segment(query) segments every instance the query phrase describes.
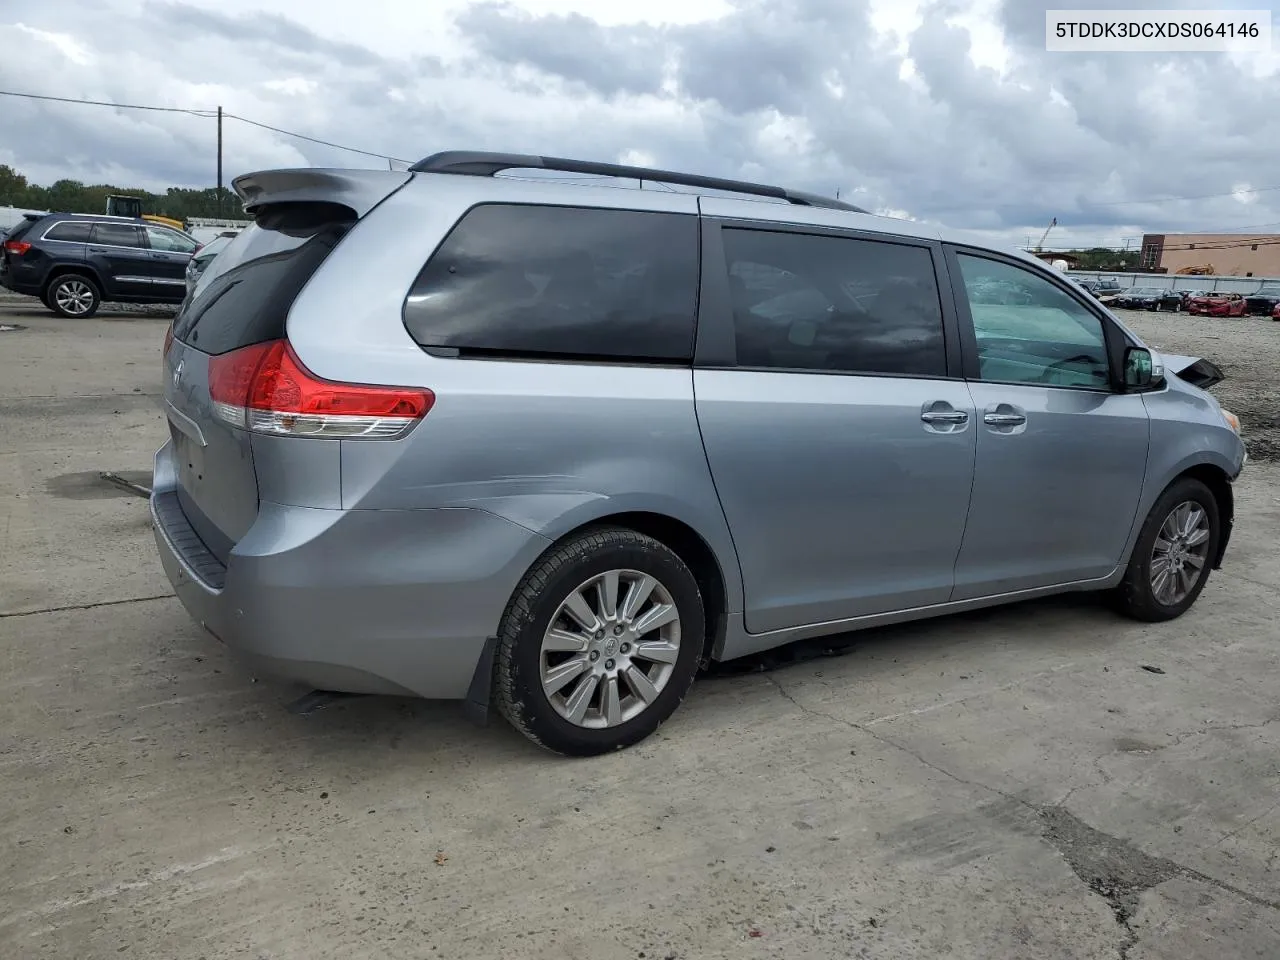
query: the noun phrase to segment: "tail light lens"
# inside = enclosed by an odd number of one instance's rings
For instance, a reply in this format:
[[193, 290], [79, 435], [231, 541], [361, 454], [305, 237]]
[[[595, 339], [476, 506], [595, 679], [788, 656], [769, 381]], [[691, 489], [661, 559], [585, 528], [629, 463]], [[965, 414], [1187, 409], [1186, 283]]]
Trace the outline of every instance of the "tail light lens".
[[174, 337], [172, 322], [166, 329], [163, 344], [162, 356], [167, 356], [172, 344]]
[[258, 344], [210, 358], [209, 389], [216, 415], [226, 423], [261, 434], [336, 439], [395, 439], [405, 435], [430, 411], [436, 396], [425, 388], [392, 387], [341, 383], [320, 379], [305, 368], [285, 339]]
[[4, 248], [6, 252], [18, 255], [22, 255], [28, 252], [31, 248], [32, 244], [28, 242], [20, 240], [12, 240], [4, 242]]

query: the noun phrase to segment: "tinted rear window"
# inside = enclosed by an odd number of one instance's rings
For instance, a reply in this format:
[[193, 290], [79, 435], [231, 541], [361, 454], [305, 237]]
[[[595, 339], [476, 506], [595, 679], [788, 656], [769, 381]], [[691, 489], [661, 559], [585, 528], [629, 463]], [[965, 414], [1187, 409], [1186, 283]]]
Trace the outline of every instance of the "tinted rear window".
[[422, 347], [453, 349], [461, 356], [483, 356], [685, 363], [692, 359], [698, 273], [698, 229], [695, 215], [548, 206], [486, 204], [468, 211], [422, 270], [405, 301], [404, 318], [409, 333]]
[[270, 218], [262, 217], [232, 240], [210, 265], [176, 319], [173, 332], [176, 338], [208, 354], [221, 354], [253, 344], [285, 337], [287, 314], [299, 293], [355, 221], [348, 209], [336, 217], [328, 204], [308, 204], [311, 210]]
[[6, 241], [11, 240], [15, 241], [20, 239], [27, 233], [28, 233], [37, 221], [33, 221], [25, 219], [15, 226], [9, 231], [3, 235]]
[[45, 235], [46, 239], [71, 242], [88, 242], [91, 232], [92, 224], [88, 222], [68, 222], [59, 223], [52, 227]]

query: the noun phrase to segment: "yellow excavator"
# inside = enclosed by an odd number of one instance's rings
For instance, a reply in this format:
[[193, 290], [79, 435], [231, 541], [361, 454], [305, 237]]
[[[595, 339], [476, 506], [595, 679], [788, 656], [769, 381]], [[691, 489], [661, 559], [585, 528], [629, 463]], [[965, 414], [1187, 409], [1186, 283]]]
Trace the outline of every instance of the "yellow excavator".
[[1176, 272], [1177, 275], [1214, 276], [1216, 272], [1212, 264], [1204, 264], [1180, 268]]
[[106, 215], [111, 216], [121, 216], [137, 218], [178, 230], [183, 232], [184, 226], [182, 221], [158, 215], [142, 214], [141, 198], [121, 195], [108, 195], [106, 202]]

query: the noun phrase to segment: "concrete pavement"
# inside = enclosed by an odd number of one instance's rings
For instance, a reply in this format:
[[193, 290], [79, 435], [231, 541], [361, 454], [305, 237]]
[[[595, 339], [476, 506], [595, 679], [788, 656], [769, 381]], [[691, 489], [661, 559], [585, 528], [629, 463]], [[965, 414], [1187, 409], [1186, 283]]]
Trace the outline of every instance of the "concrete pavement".
[[1239, 526], [1227, 561], [1190, 614], [1171, 625], [1131, 624], [1085, 598], [1057, 600], [861, 634], [852, 652], [783, 668], [703, 679], [656, 738], [622, 754], [574, 763], [538, 751], [499, 723], [478, 730], [451, 704], [360, 698], [303, 718], [281, 709], [298, 692], [252, 676], [186, 618], [155, 561], [144, 502], [94, 480], [97, 470], [145, 471], [166, 430], [156, 405], [162, 320], [126, 316], [72, 323], [0, 302], [0, 321], [27, 327], [0, 335], [0, 957], [9, 958], [546, 958], [903, 958], [1184, 960], [1280, 956], [1280, 671], [1277, 667], [1280, 467], [1255, 463], [1239, 485]]

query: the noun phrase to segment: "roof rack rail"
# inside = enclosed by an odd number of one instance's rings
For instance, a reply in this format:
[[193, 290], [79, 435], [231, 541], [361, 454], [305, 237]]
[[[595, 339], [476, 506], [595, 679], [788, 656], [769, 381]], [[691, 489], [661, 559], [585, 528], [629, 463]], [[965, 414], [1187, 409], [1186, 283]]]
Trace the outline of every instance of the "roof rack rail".
[[842, 201], [813, 194], [774, 186], [650, 168], [544, 156], [472, 151], [445, 151], [426, 157], [409, 167], [409, 171], [415, 173], [443, 173], [487, 177], [509, 169], [539, 169], [560, 172], [642, 180], [779, 199], [793, 204], [827, 208], [866, 214], [864, 209]]

